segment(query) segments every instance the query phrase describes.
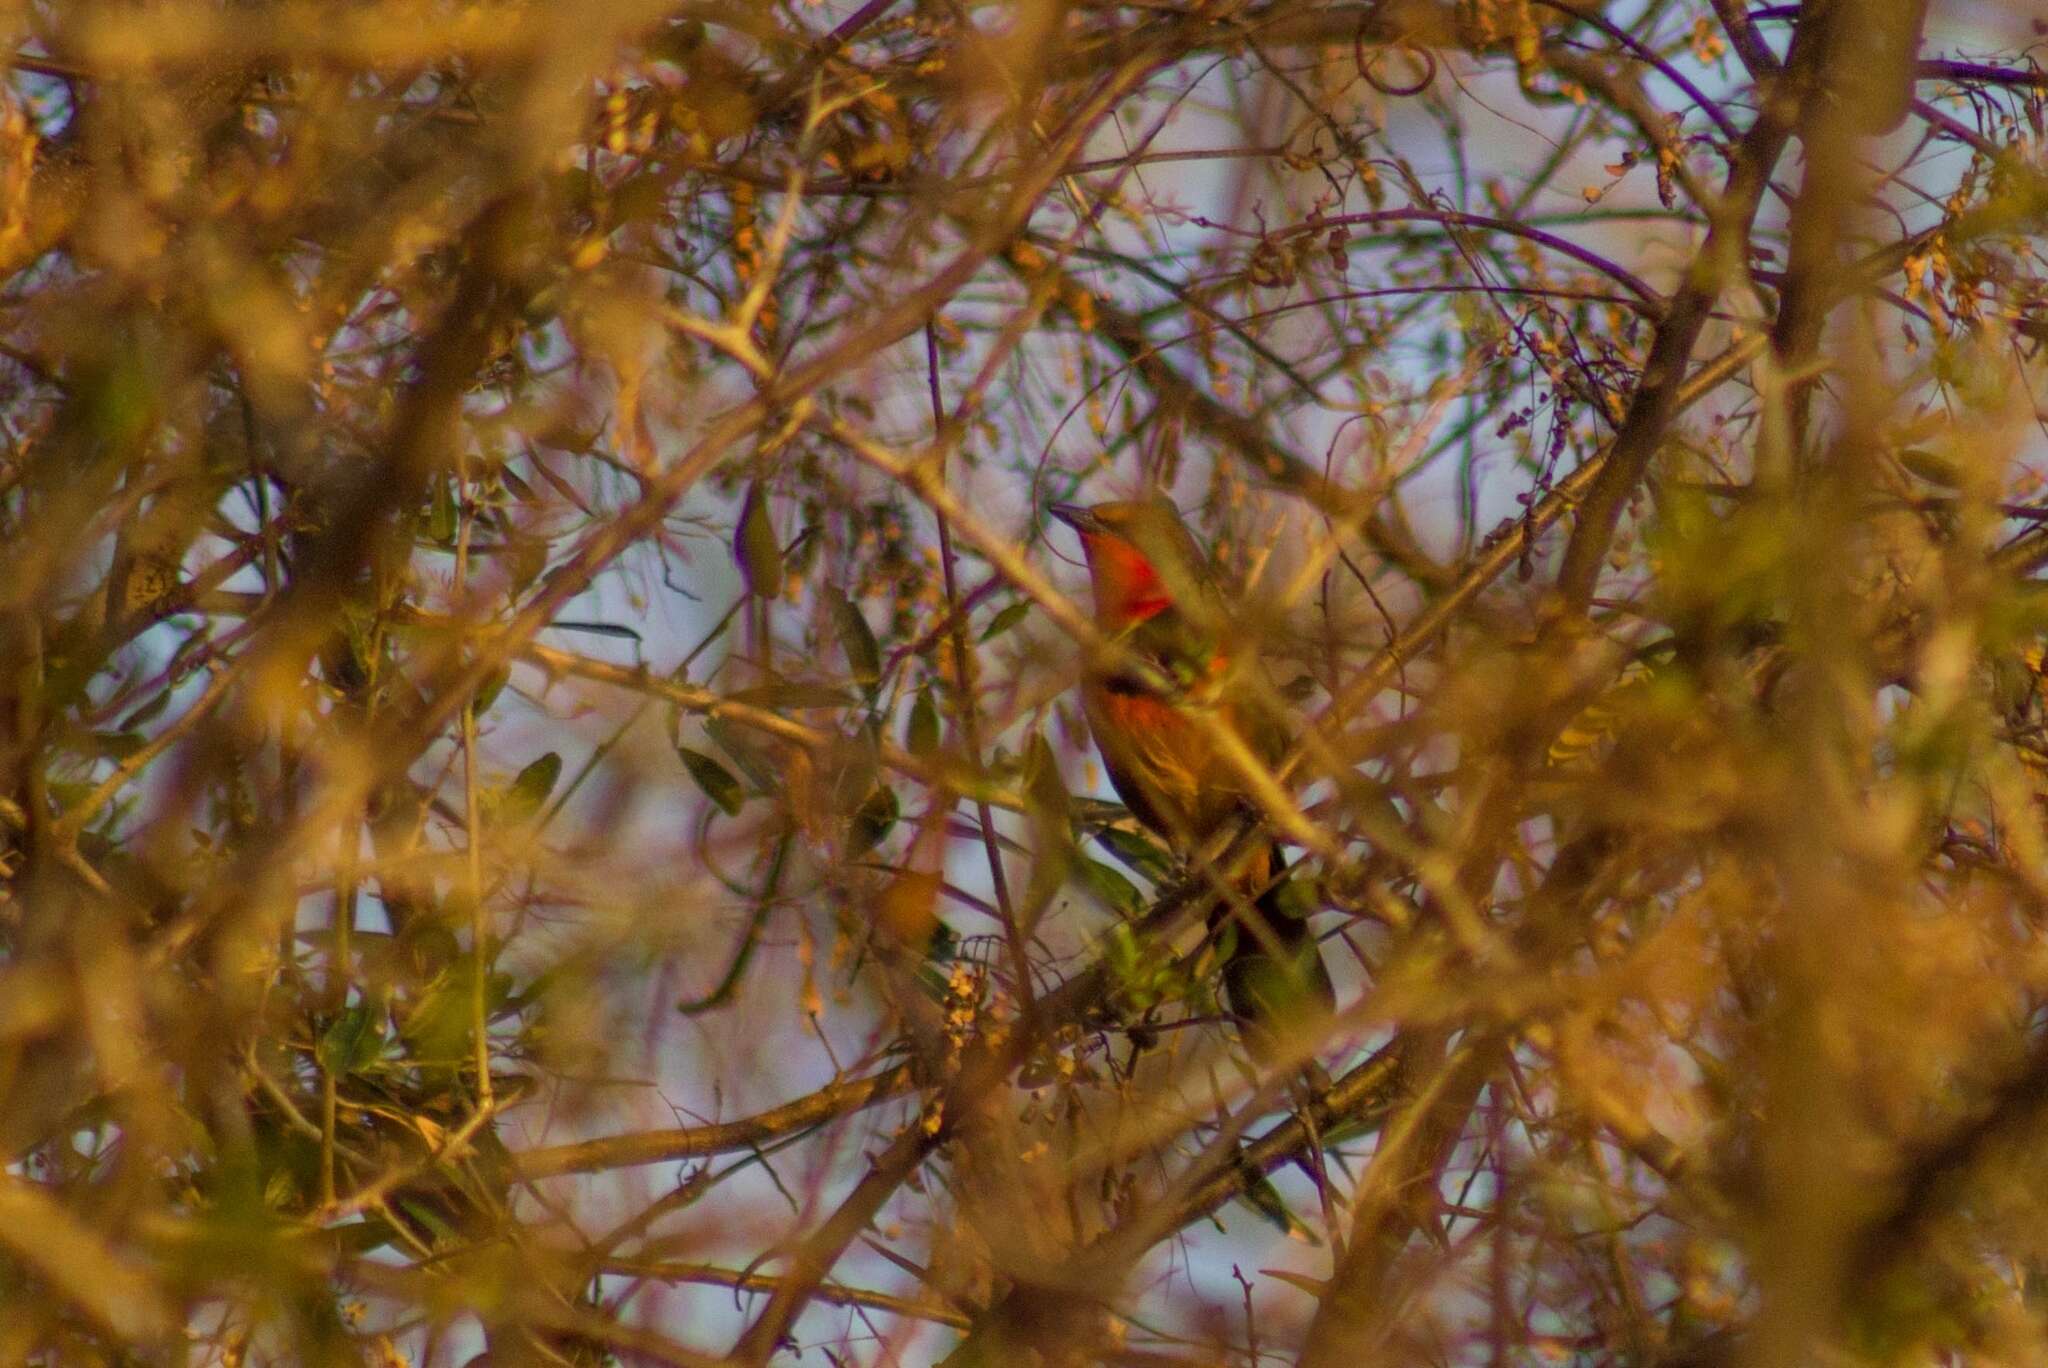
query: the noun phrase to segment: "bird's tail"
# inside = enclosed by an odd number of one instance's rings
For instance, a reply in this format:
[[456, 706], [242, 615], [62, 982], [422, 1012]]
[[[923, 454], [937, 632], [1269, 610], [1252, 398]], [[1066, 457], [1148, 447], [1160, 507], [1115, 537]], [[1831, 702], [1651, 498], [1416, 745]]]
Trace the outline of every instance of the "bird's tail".
[[1234, 926], [1235, 941], [1222, 969], [1226, 1003], [1241, 1023], [1252, 1052], [1267, 1057], [1283, 1052], [1288, 1038], [1311, 1027], [1335, 1011], [1334, 987], [1304, 913], [1290, 905], [1288, 867], [1277, 846], [1268, 842], [1263, 858], [1254, 856], [1243, 887], [1257, 893], [1248, 906], [1223, 904], [1212, 917], [1212, 929], [1220, 934], [1225, 926]]

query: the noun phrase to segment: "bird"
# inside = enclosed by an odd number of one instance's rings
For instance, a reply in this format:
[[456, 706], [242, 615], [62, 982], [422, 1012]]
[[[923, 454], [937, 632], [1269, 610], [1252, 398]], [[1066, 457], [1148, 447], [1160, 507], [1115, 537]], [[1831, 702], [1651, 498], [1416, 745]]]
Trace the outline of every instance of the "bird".
[[[1053, 504], [1047, 512], [1078, 533], [1089, 568], [1097, 629], [1122, 650], [1084, 667], [1080, 690], [1085, 715], [1112, 786], [1130, 812], [1185, 861], [1232, 818], [1257, 810], [1196, 713], [1235, 729], [1258, 759], [1274, 764], [1286, 748], [1285, 730], [1267, 701], [1275, 697], [1261, 660], [1232, 613], [1204, 554], [1171, 502], [1158, 496], [1090, 505]], [[1240, 896], [1211, 914], [1212, 934], [1235, 920], [1237, 933], [1222, 970], [1224, 997], [1254, 1055], [1270, 1059], [1291, 1032], [1334, 1010], [1334, 989], [1307, 921], [1284, 910], [1287, 864], [1272, 836], [1260, 832], [1260, 844], [1232, 873]]]

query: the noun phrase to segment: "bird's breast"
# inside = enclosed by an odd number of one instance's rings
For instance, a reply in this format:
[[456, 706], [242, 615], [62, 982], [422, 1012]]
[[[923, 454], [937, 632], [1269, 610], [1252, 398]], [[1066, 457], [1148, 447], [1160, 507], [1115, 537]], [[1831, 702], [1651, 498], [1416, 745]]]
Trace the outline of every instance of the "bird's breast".
[[1083, 692], [1084, 703], [1096, 742], [1116, 791], [1139, 819], [1179, 847], [1201, 839], [1236, 807], [1235, 786], [1225, 782], [1208, 732], [1185, 708], [1150, 691], [1110, 681], [1094, 681]]

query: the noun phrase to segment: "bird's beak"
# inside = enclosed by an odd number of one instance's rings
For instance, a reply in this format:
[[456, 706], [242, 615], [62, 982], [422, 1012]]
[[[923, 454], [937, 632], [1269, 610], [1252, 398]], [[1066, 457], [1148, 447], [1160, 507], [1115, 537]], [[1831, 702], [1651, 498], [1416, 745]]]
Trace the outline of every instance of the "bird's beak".
[[1091, 509], [1081, 505], [1061, 503], [1048, 506], [1047, 511], [1049, 515], [1083, 534], [1099, 534], [1104, 530], [1101, 521]]

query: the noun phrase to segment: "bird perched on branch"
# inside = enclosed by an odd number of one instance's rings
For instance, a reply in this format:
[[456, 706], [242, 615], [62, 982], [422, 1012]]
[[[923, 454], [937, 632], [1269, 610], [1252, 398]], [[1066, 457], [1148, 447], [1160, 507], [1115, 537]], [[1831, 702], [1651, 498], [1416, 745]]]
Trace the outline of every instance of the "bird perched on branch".
[[[1230, 819], [1252, 809], [1244, 785], [1197, 714], [1234, 729], [1260, 761], [1275, 763], [1285, 748], [1285, 736], [1268, 701], [1275, 696], [1245, 633], [1237, 627], [1202, 551], [1168, 501], [1153, 499], [1082, 506], [1057, 504], [1048, 511], [1079, 533], [1090, 570], [1097, 626], [1127, 657], [1089, 664], [1081, 684], [1084, 709], [1112, 784], [1131, 812], [1182, 857], [1191, 856]], [[1212, 931], [1235, 922], [1235, 938], [1223, 970], [1225, 997], [1256, 1053], [1269, 1053], [1282, 1033], [1334, 1008], [1334, 989], [1306, 921], [1282, 908], [1286, 862], [1269, 834], [1230, 872], [1239, 896], [1212, 915]]]

